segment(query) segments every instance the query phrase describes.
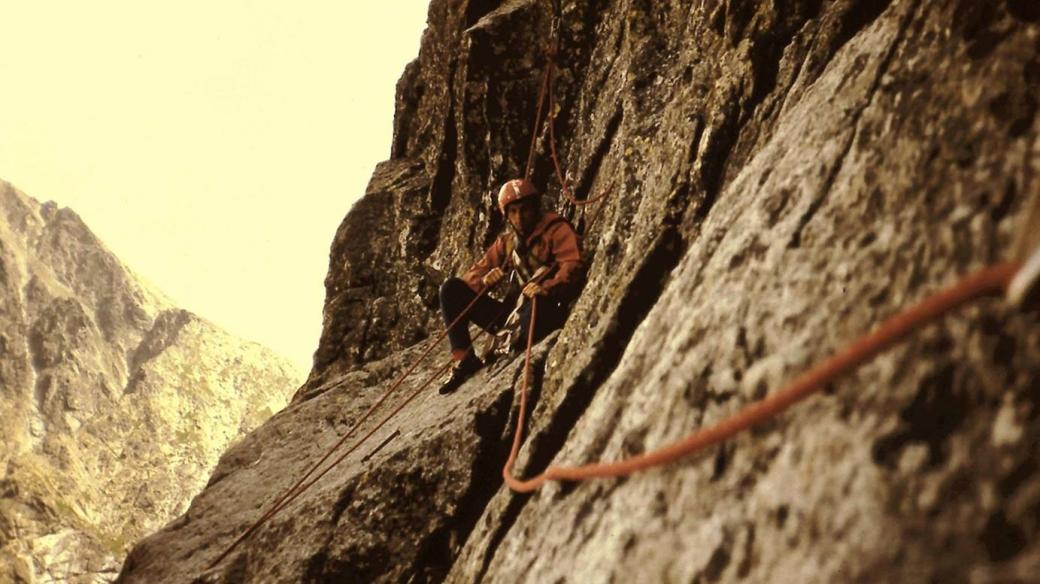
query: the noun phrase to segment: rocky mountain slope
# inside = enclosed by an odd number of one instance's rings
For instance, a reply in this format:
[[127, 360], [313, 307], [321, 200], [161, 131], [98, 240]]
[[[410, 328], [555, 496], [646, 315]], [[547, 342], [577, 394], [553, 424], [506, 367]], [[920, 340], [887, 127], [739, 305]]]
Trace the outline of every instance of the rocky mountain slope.
[[287, 360], [258, 345], [236, 339], [201, 318], [177, 308], [134, 276], [89, 230], [71, 210], [38, 202], [0, 181], [0, 389], [2, 481], [0, 485], [0, 582], [111, 582], [131, 543], [183, 512], [193, 495], [201, 490], [220, 452], [283, 406], [302, 379]]
[[[546, 133], [539, 135], [535, 181], [548, 186], [548, 200], [584, 230], [589, 280], [564, 329], [535, 350], [532, 412], [515, 473], [530, 477], [549, 465], [617, 459], [668, 443], [758, 400], [908, 304], [972, 271], [1007, 258], [1031, 200], [1040, 196], [1040, 9], [1025, 0], [817, 0], [656, 2], [433, 0], [420, 54], [400, 80], [392, 157], [377, 167], [364, 198], [348, 213], [332, 246], [324, 331], [310, 379], [289, 406], [222, 456], [212, 481], [179, 520], [135, 546], [121, 572], [122, 582], [528, 581], [533, 582], [1035, 582], [1040, 564], [1040, 320], [994, 299], [960, 310], [769, 423], [682, 462], [621, 479], [548, 485], [533, 495], [516, 495], [503, 486], [501, 472], [513, 430], [520, 365], [516, 359], [486, 371], [448, 398], [427, 391], [218, 565], [209, 565], [352, 426], [439, 329], [434, 296], [440, 277], [463, 270], [503, 227], [488, 191], [523, 172], [552, 9], [560, 16], [557, 132], [561, 157], [581, 199], [609, 189], [603, 207], [577, 208], [557, 196]], [[400, 402], [444, 360], [439, 350], [380, 411]]]

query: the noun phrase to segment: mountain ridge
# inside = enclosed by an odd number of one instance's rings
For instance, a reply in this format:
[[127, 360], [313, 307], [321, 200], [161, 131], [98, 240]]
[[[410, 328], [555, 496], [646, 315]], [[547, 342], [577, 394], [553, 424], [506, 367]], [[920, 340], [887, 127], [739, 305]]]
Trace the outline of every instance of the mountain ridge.
[[7, 421], [2, 435], [3, 494], [0, 498], [0, 580], [15, 582], [110, 582], [131, 541], [174, 516], [203, 485], [211, 465], [224, 447], [282, 407], [303, 377], [287, 360], [256, 344], [237, 340], [202, 318], [176, 307], [160, 292], [140, 280], [90, 230], [74, 211], [49, 202], [41, 204], [0, 180], [0, 284], [5, 290], [0, 316], [0, 410]]

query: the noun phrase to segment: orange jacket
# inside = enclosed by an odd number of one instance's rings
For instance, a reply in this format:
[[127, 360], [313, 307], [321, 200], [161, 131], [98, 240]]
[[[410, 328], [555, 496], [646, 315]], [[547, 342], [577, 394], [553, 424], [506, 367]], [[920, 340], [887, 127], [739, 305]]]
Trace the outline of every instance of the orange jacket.
[[[526, 239], [526, 245], [530, 254], [542, 265], [556, 264], [556, 268], [541, 282], [542, 286], [550, 296], [561, 298], [569, 298], [577, 292], [584, 277], [579, 238], [569, 223], [554, 212], [546, 212], [542, 216], [530, 235]], [[506, 269], [507, 250], [517, 247], [508, 240], [518, 237], [512, 230], [508, 230], [495, 240], [485, 253], [483, 257], [465, 272], [463, 279], [476, 293], [483, 289], [482, 277], [494, 268], [501, 268], [508, 273]], [[511, 258], [508, 263], [512, 266]], [[533, 273], [534, 269], [527, 270]]]

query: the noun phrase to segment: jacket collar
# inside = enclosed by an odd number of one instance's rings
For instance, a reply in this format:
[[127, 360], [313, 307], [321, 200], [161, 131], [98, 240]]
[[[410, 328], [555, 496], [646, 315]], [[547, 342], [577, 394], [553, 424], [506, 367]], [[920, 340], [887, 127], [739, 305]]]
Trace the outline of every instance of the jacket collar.
[[551, 222], [560, 217], [558, 214], [552, 211], [545, 211], [542, 215], [529, 236], [526, 237], [525, 243], [529, 245], [542, 235], [545, 230]]

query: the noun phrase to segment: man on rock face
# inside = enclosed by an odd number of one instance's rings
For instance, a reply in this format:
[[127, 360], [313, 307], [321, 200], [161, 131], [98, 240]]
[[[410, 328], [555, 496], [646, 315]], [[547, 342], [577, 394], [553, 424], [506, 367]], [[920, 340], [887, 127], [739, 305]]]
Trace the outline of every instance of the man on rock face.
[[[498, 204], [508, 223], [508, 228], [461, 278], [450, 277], [440, 288], [440, 303], [446, 326], [451, 324], [484, 287], [495, 286], [512, 271], [521, 284], [519, 293], [528, 299], [538, 296], [538, 304], [534, 333], [535, 342], [562, 325], [566, 317], [567, 304], [580, 289], [583, 265], [578, 237], [570, 223], [554, 212], [542, 212], [538, 191], [528, 180], [516, 179], [506, 183], [499, 191]], [[441, 394], [451, 393], [484, 365], [471, 349], [472, 342], [467, 328], [470, 322], [490, 331], [502, 325], [507, 315], [507, 308], [517, 297], [514, 289], [504, 303], [483, 295], [459, 323], [448, 334], [455, 363], [449, 378], [440, 389]], [[530, 318], [531, 302], [526, 300], [520, 312], [520, 339], [526, 341]]]

